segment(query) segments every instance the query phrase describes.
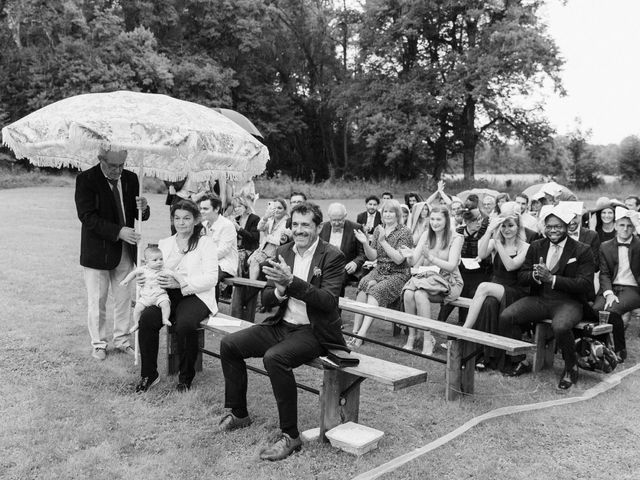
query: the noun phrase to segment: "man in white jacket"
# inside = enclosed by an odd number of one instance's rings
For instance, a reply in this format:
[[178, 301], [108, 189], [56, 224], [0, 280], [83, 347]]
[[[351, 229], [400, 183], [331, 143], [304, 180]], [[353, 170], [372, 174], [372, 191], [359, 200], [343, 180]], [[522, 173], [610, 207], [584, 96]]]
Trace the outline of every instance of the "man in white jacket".
[[218, 284], [216, 287], [216, 302], [219, 297], [219, 286], [222, 280], [229, 277], [236, 276], [238, 267], [237, 235], [236, 230], [232, 222], [220, 214], [220, 210], [222, 206], [221, 199], [212, 194], [208, 193], [199, 198], [199, 206], [202, 217], [202, 223], [205, 228], [205, 234], [211, 237], [217, 247], [218, 257]]

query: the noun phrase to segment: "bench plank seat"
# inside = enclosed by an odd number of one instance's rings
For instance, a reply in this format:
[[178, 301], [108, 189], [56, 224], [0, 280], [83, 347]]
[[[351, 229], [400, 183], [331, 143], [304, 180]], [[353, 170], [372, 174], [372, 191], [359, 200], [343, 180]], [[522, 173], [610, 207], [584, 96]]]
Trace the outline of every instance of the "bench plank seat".
[[372, 316], [376, 318], [410, 327], [427, 330], [458, 339], [493, 347], [515, 354], [530, 352], [536, 345], [523, 341], [500, 336], [447, 323], [381, 307], [376, 307], [360, 302], [341, 297], [339, 303], [341, 309], [356, 313]]
[[[388, 387], [394, 391], [421, 383], [425, 383], [427, 379], [427, 372], [421, 370], [365, 355], [354, 353], [360, 360], [359, 365], [354, 367], [338, 368], [329, 368], [319, 359], [314, 360], [307, 365], [323, 370], [323, 381], [320, 393], [320, 441], [327, 441], [325, 433], [338, 425], [351, 421], [358, 423], [360, 396], [360, 383], [367, 378], [374, 380]], [[220, 336], [224, 336], [251, 327], [253, 323], [218, 312], [215, 316], [211, 316], [200, 324], [202, 328]]]
[[[356, 376], [371, 379], [386, 386], [395, 391], [427, 381], [427, 373], [422, 370], [354, 352], [352, 354], [361, 360], [358, 366], [339, 369], [345, 372]], [[227, 335], [255, 325], [252, 323], [234, 318], [219, 312], [215, 316], [211, 316], [201, 324], [203, 328], [219, 335]], [[313, 367], [323, 369], [325, 365], [317, 359], [307, 364]], [[239, 323], [238, 326], [228, 324], [230, 322]]]

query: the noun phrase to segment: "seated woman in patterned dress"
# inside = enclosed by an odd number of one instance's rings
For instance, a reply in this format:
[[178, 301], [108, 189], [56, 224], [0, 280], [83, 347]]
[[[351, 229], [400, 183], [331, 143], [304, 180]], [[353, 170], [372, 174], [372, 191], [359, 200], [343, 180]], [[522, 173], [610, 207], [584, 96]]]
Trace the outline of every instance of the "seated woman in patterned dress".
[[[368, 260], [378, 260], [371, 272], [361, 279], [358, 286], [356, 300], [372, 305], [385, 307], [393, 303], [400, 297], [403, 286], [410, 277], [410, 267], [405, 258], [400, 252], [400, 248], [405, 247], [413, 248], [411, 231], [400, 223], [402, 216], [401, 206], [397, 200], [390, 199], [384, 202], [382, 208], [382, 223], [374, 231], [370, 246], [365, 233], [357, 230], [354, 232], [357, 238], [363, 245]], [[356, 314], [354, 318], [353, 333], [365, 337], [372, 322], [372, 317]], [[361, 339], [351, 338], [348, 343], [353, 348], [357, 348], [363, 344]]]
[[[449, 211], [446, 206], [434, 206], [430, 211], [428, 228], [422, 235], [415, 250], [406, 247], [400, 251], [408, 259], [409, 263], [415, 266], [433, 266], [439, 269], [439, 275], [448, 285], [448, 290], [437, 299], [441, 302], [449, 302], [458, 298], [463, 288], [463, 281], [458, 267], [460, 260], [463, 236], [451, 230], [451, 219]], [[404, 311], [408, 313], [415, 314], [427, 318], [431, 318], [431, 303], [436, 296], [429, 292], [428, 276], [420, 272], [411, 278], [403, 288]], [[431, 355], [435, 346], [435, 339], [429, 331], [424, 331], [423, 354]], [[404, 349], [413, 350], [416, 333], [416, 328], [409, 328], [409, 334]]]
[[[520, 221], [518, 206], [516, 202], [506, 202], [501, 207], [501, 214], [491, 220], [486, 232], [478, 242], [478, 257], [485, 258], [492, 254], [493, 260], [493, 274], [490, 282], [484, 282], [479, 285], [474, 296], [465, 322], [463, 326], [467, 328], [474, 328], [490, 333], [498, 334], [498, 319], [500, 311], [527, 294], [526, 289], [518, 284], [518, 271], [524, 262], [529, 246], [525, 239], [524, 227]], [[484, 349], [483, 359], [478, 361], [477, 368], [484, 369], [486, 365], [494, 369], [498, 367], [499, 350], [488, 347]]]

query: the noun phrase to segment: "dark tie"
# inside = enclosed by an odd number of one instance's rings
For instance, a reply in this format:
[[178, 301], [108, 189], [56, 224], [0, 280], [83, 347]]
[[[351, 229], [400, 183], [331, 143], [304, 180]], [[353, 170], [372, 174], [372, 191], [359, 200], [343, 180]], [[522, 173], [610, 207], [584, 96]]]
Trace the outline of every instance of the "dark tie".
[[630, 244], [628, 243], [618, 243], [618, 247], [624, 247], [629, 248], [630, 246]]
[[109, 182], [112, 186], [112, 190], [116, 207], [119, 223], [120, 226], [125, 226], [126, 224], [124, 214], [122, 207], [122, 203], [119, 192], [118, 185], [118, 181], [114, 180], [108, 179]]

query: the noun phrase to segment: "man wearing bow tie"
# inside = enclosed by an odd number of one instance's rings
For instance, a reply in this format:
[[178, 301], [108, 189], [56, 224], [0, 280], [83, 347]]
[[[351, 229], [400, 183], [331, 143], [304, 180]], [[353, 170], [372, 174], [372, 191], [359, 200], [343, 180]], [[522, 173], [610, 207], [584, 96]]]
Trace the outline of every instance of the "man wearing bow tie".
[[600, 289], [593, 307], [595, 312], [606, 310], [610, 312], [609, 321], [613, 328], [614, 346], [615, 352], [622, 361], [627, 357], [624, 327], [622, 314], [640, 307], [640, 241], [634, 234], [638, 225], [638, 212], [633, 212], [620, 207], [616, 207], [615, 216], [616, 237], [601, 244], [600, 249]]
[[225, 382], [225, 407], [231, 411], [221, 418], [219, 425], [219, 431], [231, 431], [249, 426], [251, 422], [247, 408], [247, 370], [244, 359], [261, 357], [271, 382], [278, 409], [281, 433], [277, 441], [260, 452], [261, 460], [282, 460], [302, 447], [297, 424], [297, 389], [293, 369], [326, 353], [327, 348], [336, 348], [348, 351], [342, 335], [338, 299], [342, 286], [345, 269], [344, 254], [338, 249], [317, 237], [322, 221], [322, 213], [317, 205], [304, 202], [295, 206], [292, 211], [292, 224], [293, 242], [278, 247], [275, 258], [262, 268], [270, 285], [263, 291], [262, 304], [268, 307], [279, 306], [277, 313], [260, 324], [227, 336], [221, 341], [220, 356]]
[[[514, 302], [500, 314], [499, 327], [502, 335], [520, 339], [524, 328], [529, 328], [534, 324], [550, 318], [556, 341], [561, 350], [565, 364], [565, 369], [558, 385], [558, 389], [567, 390], [578, 381], [578, 372], [573, 327], [582, 319], [584, 306], [595, 297], [593, 288], [594, 265], [593, 255], [588, 245], [575, 241], [567, 235], [567, 225], [574, 215], [561, 207], [556, 206], [546, 212], [543, 220], [546, 238], [533, 242], [530, 246], [525, 261], [518, 274], [519, 283], [531, 287], [531, 295]], [[525, 358], [517, 364], [515, 368], [506, 372], [509, 376], [517, 376], [531, 371], [532, 367]]]

